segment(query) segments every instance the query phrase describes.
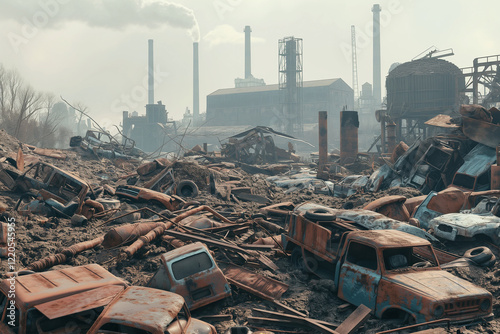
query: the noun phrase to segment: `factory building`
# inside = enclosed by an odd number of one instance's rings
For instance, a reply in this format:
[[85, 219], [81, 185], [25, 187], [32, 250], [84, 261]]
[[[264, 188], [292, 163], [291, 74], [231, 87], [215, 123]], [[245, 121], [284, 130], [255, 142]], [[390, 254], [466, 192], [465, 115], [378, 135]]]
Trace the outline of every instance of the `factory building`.
[[[253, 125], [261, 125], [279, 128], [283, 123], [283, 118], [281, 114], [280, 95], [279, 84], [261, 86], [220, 89], [207, 96], [207, 125], [216, 126]], [[317, 123], [318, 111], [327, 111], [330, 118], [338, 119], [341, 110], [347, 106], [347, 110], [352, 110], [354, 102], [354, 93], [351, 87], [339, 78], [322, 80], [304, 81], [302, 90], [303, 120], [304, 124]]]

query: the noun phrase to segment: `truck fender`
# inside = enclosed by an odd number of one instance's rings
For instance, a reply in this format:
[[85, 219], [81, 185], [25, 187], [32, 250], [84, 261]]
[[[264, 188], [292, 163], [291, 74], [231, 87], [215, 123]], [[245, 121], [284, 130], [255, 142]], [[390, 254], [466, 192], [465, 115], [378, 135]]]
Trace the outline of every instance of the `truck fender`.
[[404, 307], [402, 307], [398, 305], [388, 305], [374, 312], [376, 317], [380, 319], [382, 319], [383, 316], [387, 311], [392, 310], [397, 310], [405, 312], [407, 314], [413, 318], [413, 322], [417, 322], [417, 315], [412, 311]]

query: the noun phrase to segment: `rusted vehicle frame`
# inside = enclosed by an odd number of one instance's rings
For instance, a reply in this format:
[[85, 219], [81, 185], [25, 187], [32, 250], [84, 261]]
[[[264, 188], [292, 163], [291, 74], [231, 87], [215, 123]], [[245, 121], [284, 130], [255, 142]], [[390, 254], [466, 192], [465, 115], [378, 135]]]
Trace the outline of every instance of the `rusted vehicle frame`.
[[[38, 162], [21, 174], [16, 171], [1, 168], [0, 173], [4, 175], [0, 177], [3, 183], [7, 175], [14, 181], [11, 185], [10, 189], [14, 191], [27, 192], [33, 189], [38, 191], [44, 200], [53, 199], [65, 205], [77, 196], [79, 203], [75, 213], [80, 214], [86, 197], [92, 189], [88, 183], [82, 179], [53, 165], [42, 162]], [[43, 176], [42, 171], [46, 168], [52, 169]], [[33, 171], [35, 179], [27, 175]], [[36, 178], [44, 176], [41, 180]]]
[[455, 174], [451, 186], [467, 191], [475, 191], [488, 190], [490, 186], [490, 168], [496, 161], [496, 151], [492, 148], [481, 144], [477, 144], [464, 158], [464, 162]]
[[[189, 309], [193, 310], [230, 296], [231, 294], [231, 289], [224, 275], [211, 255], [206, 245], [200, 242], [196, 242], [163, 254], [161, 257], [161, 266], [157, 273], [152, 277], [147, 286], [176, 293], [183, 296]], [[186, 271], [186, 268], [177, 268], [181, 265], [185, 267], [186, 261], [191, 261], [191, 270], [185, 273], [186, 277], [177, 277], [180, 269]]]

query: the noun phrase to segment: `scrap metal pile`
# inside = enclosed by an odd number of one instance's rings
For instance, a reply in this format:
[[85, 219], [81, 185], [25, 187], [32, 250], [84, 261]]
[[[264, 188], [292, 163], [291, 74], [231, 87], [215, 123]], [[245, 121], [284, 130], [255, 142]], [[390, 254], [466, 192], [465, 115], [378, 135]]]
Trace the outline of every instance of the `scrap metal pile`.
[[[104, 148], [94, 149], [92, 155], [84, 154], [82, 141], [71, 150], [45, 151], [24, 145], [0, 130], [0, 218], [0, 256], [7, 256], [8, 229], [15, 229], [16, 243], [17, 321], [12, 327], [4, 309], [0, 325], [0, 333], [54, 333], [70, 324], [73, 332], [92, 333], [390, 333], [404, 327], [407, 333], [416, 333], [430, 327], [433, 333], [495, 333], [500, 331], [498, 319], [500, 272], [496, 262], [500, 241], [500, 190], [446, 186], [456, 185], [457, 161], [475, 161], [466, 157], [478, 147], [465, 138], [453, 140], [451, 136], [433, 138], [407, 150], [397, 159], [371, 174], [367, 173], [341, 182], [316, 179], [309, 164], [293, 163], [255, 167], [251, 152], [233, 140], [240, 162], [229, 162], [199, 154], [177, 160], [162, 158], [146, 162], [130, 154], [102, 154]], [[0, 306], [5, 308], [10, 284], [7, 279], [0, 282]], [[247, 133], [244, 138], [262, 137], [262, 143], [268, 143], [259, 131]], [[6, 267], [2, 258], [3, 278], [14, 275]], [[255, 150], [275, 162], [267, 150]], [[477, 174], [477, 185], [485, 183]]]

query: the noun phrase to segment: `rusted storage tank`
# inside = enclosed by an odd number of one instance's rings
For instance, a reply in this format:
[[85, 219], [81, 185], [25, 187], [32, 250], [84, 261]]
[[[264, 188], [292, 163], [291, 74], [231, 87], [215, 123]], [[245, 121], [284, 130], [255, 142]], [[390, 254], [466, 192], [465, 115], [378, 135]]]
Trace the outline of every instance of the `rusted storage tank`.
[[431, 58], [426, 58], [404, 63], [394, 68], [388, 75], [386, 79], [387, 99], [387, 109], [390, 115], [393, 119], [402, 118], [408, 119], [415, 118], [429, 118], [438, 114], [447, 113], [457, 109], [460, 102], [460, 92], [465, 89], [465, 80], [460, 69], [450, 62], [441, 59]]

